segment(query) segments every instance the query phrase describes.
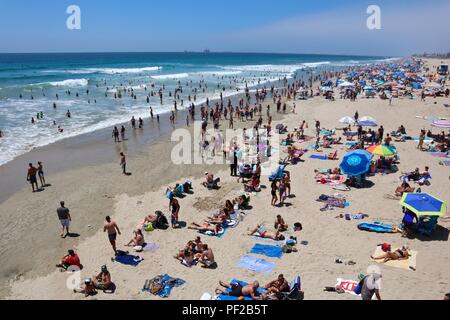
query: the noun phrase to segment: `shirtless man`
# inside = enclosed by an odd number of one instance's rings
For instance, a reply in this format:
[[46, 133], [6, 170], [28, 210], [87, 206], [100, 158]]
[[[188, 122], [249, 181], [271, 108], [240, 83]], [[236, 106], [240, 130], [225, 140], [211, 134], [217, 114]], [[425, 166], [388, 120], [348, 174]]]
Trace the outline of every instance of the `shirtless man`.
[[284, 220], [281, 216], [282, 215], [277, 215], [276, 220], [274, 224], [274, 227], [275, 229], [280, 231], [281, 232], [286, 231], [288, 229], [288, 225], [286, 224]]
[[[29, 163], [29, 166], [27, 174], [27, 181], [29, 181], [32, 187], [33, 192], [35, 192], [39, 190], [39, 187], [38, 187], [36, 175], [38, 170], [34, 167], [32, 163]], [[35, 188], [36, 186], [36, 190]]]
[[201, 183], [203, 184], [203, 186], [207, 187], [214, 182], [214, 175], [211, 173], [205, 173], [206, 177], [206, 178], [205, 182]]
[[[215, 292], [217, 293], [215, 294], [220, 294], [229, 295], [235, 297], [242, 297], [240, 296], [250, 297], [255, 300], [261, 300], [261, 296], [257, 296], [257, 289], [259, 288], [259, 284], [256, 280], [254, 283], [244, 286], [238, 283], [232, 283], [234, 284], [227, 283], [220, 281], [219, 283], [221, 287], [216, 288]], [[231, 292], [228, 292], [225, 288], [231, 289]]]
[[101, 290], [106, 290], [112, 285], [111, 276], [108, 270], [106, 265], [104, 265], [101, 267], [101, 271], [96, 277], [95, 275], [94, 284], [95, 288]]
[[251, 232], [248, 234], [251, 236], [255, 235], [256, 233], [260, 234], [258, 236], [262, 238], [266, 238], [271, 239], [278, 241], [283, 240], [285, 239], [284, 234], [283, 236], [279, 230], [278, 230], [274, 233], [268, 232], [263, 225], [258, 225], [257, 228], [256, 228]]
[[289, 292], [290, 288], [288, 283], [284, 277], [283, 274], [280, 274], [277, 279], [268, 283], [265, 287], [267, 290], [269, 294], [276, 293], [285, 292]]
[[106, 221], [104, 225], [104, 232], [108, 232], [108, 237], [113, 249], [115, 253], [116, 256], [117, 254], [116, 244], [117, 232], [120, 236], [121, 233], [115, 221], [112, 221], [110, 217], [108, 215], [106, 218]]
[[202, 245], [202, 250], [201, 255], [199, 261], [202, 265], [202, 267], [207, 268], [208, 268], [212, 267], [215, 263], [214, 255], [212, 249], [208, 247], [207, 243]]

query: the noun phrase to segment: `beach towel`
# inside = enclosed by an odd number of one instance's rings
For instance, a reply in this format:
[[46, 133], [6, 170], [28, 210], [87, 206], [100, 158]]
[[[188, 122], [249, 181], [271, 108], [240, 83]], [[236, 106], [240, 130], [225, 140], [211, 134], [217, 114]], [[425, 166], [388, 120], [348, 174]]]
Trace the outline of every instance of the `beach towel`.
[[435, 152], [430, 154], [433, 156], [436, 157], [448, 157], [447, 153], [441, 152]]
[[358, 229], [360, 230], [372, 232], [381, 233], [395, 233], [398, 231], [393, 226], [381, 223], [376, 222], [372, 224], [370, 223], [362, 223], [358, 225]]
[[163, 298], [165, 298], [169, 297], [171, 292], [174, 287], [178, 287], [186, 283], [182, 279], [170, 277], [169, 275], [165, 274], [166, 275], [161, 275], [157, 276], [150, 280], [146, 280], [146, 285], [148, 282], [148, 286], [147, 288], [144, 284], [144, 288], [143, 291], [149, 291], [150, 293], [150, 283], [158, 284], [157, 288], [158, 286], [159, 291], [155, 292], [152, 293]]
[[335, 286], [336, 288], [340, 288], [345, 291], [344, 292], [352, 295], [357, 296], [357, 295], [354, 291], [357, 286], [358, 286], [359, 282], [360, 281], [349, 280], [345, 280], [341, 278], [338, 278]]
[[213, 233], [215, 232], [209, 231], [202, 231], [198, 230], [197, 233], [198, 233], [209, 236], [214, 236], [220, 238], [222, 238], [223, 237], [225, 233], [228, 228], [226, 227], [222, 227], [218, 234]]
[[252, 235], [257, 238], [258, 238], [259, 241], [264, 242], [270, 243], [274, 244], [278, 246], [282, 246], [285, 242], [284, 240], [275, 240], [268, 238], [261, 238], [259, 233], [256, 233]]
[[138, 266], [140, 262], [144, 260], [144, 259], [138, 256], [134, 256], [129, 254], [125, 254], [123, 255], [119, 255], [114, 258], [114, 261], [122, 264], [127, 265], [134, 266], [134, 267]]
[[245, 256], [241, 257], [240, 261], [238, 263], [238, 267], [242, 267], [255, 272], [269, 273], [272, 272], [272, 271], [275, 266], [275, 264], [260, 258], [249, 256]]
[[322, 160], [328, 160], [328, 157], [327, 156], [317, 155], [312, 155], [308, 158]]
[[159, 249], [159, 245], [155, 243], [148, 243], [143, 247], [143, 251], [148, 252], [153, 252]]
[[251, 250], [250, 253], [262, 255], [264, 255], [268, 257], [277, 258], [281, 258], [283, 254], [282, 248], [277, 246], [267, 245], [257, 243], [254, 246]]
[[[418, 252], [417, 251], [409, 250], [410, 256], [407, 260], [392, 260], [384, 263], [382, 259], [375, 260], [371, 259], [371, 260], [380, 264], [383, 264], [387, 266], [399, 268], [407, 270], [415, 270], [416, 268], [416, 261]], [[381, 246], [377, 246], [374, 253], [373, 252], [373, 256], [378, 256], [383, 254], [384, 253]], [[391, 247], [394, 248], [390, 251], [394, 252], [400, 248]]]
[[[230, 301], [235, 301], [239, 300], [239, 297], [234, 297], [229, 295], [221, 294], [217, 297], [217, 300]], [[234, 279], [230, 281], [230, 284], [234, 284], [237, 283], [244, 287], [248, 285], [248, 284], [249, 283]], [[262, 294], [266, 292], [266, 290], [260, 287], [260, 288], [257, 289], [257, 293]], [[244, 299], [242, 300], [249, 301], [254, 300], [250, 297], [244, 297]], [[226, 291], [231, 292], [231, 291], [232, 290], [227, 288]]]

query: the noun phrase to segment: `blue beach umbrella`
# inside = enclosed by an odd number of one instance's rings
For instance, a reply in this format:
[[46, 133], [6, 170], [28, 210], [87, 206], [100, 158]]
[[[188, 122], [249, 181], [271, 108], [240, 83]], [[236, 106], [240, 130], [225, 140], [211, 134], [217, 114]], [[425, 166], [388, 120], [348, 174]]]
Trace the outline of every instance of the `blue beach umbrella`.
[[347, 154], [343, 159], [342, 163], [340, 164], [340, 168], [343, 173], [352, 176], [357, 176], [365, 173], [369, 171], [370, 166], [373, 155], [368, 152], [364, 150], [354, 150]]
[[400, 204], [413, 212], [418, 216], [443, 216], [446, 214], [446, 210], [447, 204], [441, 200], [434, 197], [426, 193], [405, 193], [401, 199]]

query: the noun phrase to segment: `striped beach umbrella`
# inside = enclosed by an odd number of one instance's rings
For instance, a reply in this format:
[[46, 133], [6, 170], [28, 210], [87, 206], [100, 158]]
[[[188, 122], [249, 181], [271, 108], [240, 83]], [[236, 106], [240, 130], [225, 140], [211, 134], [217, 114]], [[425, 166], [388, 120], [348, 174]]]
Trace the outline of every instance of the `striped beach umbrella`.
[[443, 216], [446, 214], [447, 204], [443, 201], [432, 196], [426, 193], [404, 193], [402, 199], [400, 200], [400, 204], [416, 214], [418, 216]]
[[366, 149], [366, 150], [372, 154], [380, 156], [393, 156], [398, 153], [397, 152], [395, 148], [391, 146], [383, 145], [373, 145]]
[[450, 122], [445, 120], [441, 120], [437, 121], [434, 121], [432, 124], [432, 126], [442, 128], [450, 128]]

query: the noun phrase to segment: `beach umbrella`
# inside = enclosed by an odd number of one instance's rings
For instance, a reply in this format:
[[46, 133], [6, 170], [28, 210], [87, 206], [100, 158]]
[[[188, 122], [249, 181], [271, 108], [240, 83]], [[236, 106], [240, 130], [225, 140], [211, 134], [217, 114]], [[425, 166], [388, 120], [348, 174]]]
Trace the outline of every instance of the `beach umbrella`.
[[361, 125], [363, 127], [375, 127], [379, 126], [374, 122], [370, 121], [358, 121], [358, 125]]
[[348, 124], [353, 124], [355, 123], [355, 119], [349, 116], [346, 116], [342, 118], [338, 121], [341, 123]]
[[443, 120], [441, 121], [434, 121], [432, 124], [432, 126], [440, 128], [450, 128], [450, 123], [449, 121], [445, 121]]
[[340, 168], [343, 173], [352, 176], [357, 176], [368, 172], [370, 167], [372, 158], [372, 154], [364, 150], [358, 150], [352, 151], [346, 155], [343, 159], [342, 163], [340, 164]]
[[375, 90], [375, 88], [369, 85], [367, 85], [363, 87], [363, 90]]
[[372, 154], [382, 156], [393, 156], [398, 153], [397, 152], [396, 149], [391, 146], [383, 145], [374, 145], [370, 147], [366, 149], [366, 150]]
[[404, 193], [402, 199], [400, 200], [400, 204], [416, 214], [418, 216], [444, 216], [446, 213], [447, 204], [441, 200], [434, 197], [426, 193]]
[[376, 124], [377, 120], [374, 118], [369, 116], [364, 116], [362, 117], [358, 120], [362, 121], [366, 121], [375, 122]]
[[341, 83], [337, 86], [342, 87], [355, 87], [355, 86], [354, 84], [347, 81], [345, 81]]

